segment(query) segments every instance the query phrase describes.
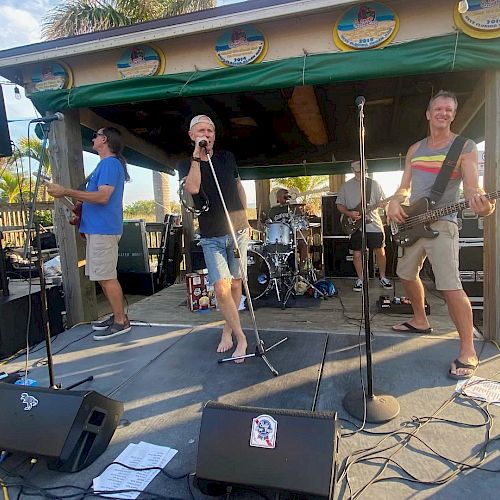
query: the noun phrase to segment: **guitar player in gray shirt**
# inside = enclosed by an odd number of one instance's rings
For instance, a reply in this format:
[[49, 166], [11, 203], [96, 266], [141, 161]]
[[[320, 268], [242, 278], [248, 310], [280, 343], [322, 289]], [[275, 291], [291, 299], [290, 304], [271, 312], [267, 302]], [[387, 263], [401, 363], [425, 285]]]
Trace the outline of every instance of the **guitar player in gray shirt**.
[[[381, 286], [386, 289], [392, 289], [392, 282], [386, 278], [386, 263], [384, 230], [378, 209], [380, 203], [384, 198], [384, 194], [380, 184], [372, 179], [367, 178], [366, 183], [368, 208], [374, 207], [367, 212], [367, 222], [366, 227], [367, 233], [366, 240], [368, 249], [373, 249], [377, 262]], [[354, 226], [361, 218], [360, 206], [361, 198], [361, 174], [360, 161], [350, 163], [355, 176], [340, 187], [336, 201], [337, 208]], [[361, 232], [358, 228], [351, 235], [350, 245], [353, 251], [353, 262], [357, 275], [357, 279], [353, 291], [362, 291], [363, 284], [362, 253], [362, 245]]]

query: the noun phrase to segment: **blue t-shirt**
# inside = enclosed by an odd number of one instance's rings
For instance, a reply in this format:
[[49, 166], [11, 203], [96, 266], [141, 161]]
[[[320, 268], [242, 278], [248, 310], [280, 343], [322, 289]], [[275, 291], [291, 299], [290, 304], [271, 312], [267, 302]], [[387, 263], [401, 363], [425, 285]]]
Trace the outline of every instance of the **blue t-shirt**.
[[102, 159], [99, 163], [88, 179], [86, 190], [93, 192], [98, 191], [99, 186], [107, 185], [115, 187], [107, 204], [102, 204], [83, 202], [80, 228], [80, 232], [87, 234], [117, 235], [121, 235], [123, 231], [123, 195], [125, 179], [124, 169], [120, 161], [116, 157], [112, 156]]

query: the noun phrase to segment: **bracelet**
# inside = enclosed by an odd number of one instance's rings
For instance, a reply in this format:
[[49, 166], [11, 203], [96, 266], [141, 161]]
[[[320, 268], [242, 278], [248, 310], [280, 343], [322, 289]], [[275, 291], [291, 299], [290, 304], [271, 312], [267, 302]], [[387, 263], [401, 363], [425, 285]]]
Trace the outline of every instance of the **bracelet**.
[[191, 161], [195, 161], [196, 162], [201, 163], [201, 161], [202, 161], [200, 157], [196, 157], [192, 156], [191, 159]]

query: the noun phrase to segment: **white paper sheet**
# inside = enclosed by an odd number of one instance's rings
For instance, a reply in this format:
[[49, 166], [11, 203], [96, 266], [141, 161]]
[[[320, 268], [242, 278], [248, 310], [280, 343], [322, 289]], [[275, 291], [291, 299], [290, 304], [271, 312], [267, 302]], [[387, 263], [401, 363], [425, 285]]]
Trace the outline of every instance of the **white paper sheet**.
[[[102, 474], [93, 480], [93, 488], [95, 493], [97, 491], [102, 492], [109, 491], [109, 496], [126, 499], [136, 499], [159, 472], [159, 470], [138, 471], [134, 471], [118, 465], [114, 464], [106, 469]], [[141, 442], [137, 444], [131, 443], [127, 447], [114, 461], [136, 468], [158, 467], [163, 469], [176, 454], [177, 450], [144, 442]], [[123, 490], [131, 489], [138, 490], [137, 492], [121, 493], [111, 493], [112, 491]]]
[[481, 377], [474, 376], [466, 380], [461, 380], [456, 384], [455, 392], [464, 392], [465, 395], [500, 406], [500, 382], [483, 378]]

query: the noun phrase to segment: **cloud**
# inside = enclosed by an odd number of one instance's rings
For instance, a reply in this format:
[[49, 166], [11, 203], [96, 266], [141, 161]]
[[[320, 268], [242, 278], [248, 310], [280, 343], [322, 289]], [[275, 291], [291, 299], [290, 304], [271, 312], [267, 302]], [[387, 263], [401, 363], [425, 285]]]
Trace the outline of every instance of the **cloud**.
[[39, 20], [26, 10], [13, 7], [3, 4], [0, 8], [0, 15], [3, 27], [0, 33], [0, 49], [5, 49], [21, 45], [25, 45], [35, 43], [40, 40], [40, 27]]

